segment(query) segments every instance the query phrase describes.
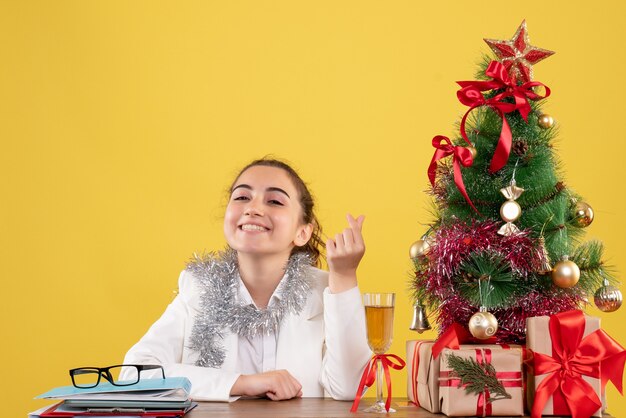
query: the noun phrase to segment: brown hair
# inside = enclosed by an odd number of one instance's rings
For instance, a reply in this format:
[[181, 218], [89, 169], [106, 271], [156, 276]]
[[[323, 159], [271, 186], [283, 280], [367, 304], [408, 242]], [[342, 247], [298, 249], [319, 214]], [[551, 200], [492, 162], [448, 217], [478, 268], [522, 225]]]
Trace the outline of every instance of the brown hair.
[[263, 158], [252, 161], [240, 170], [230, 187], [229, 192], [239, 177], [248, 169], [255, 166], [263, 166], [279, 168], [285, 171], [292, 181], [299, 195], [299, 202], [302, 209], [302, 223], [309, 223], [313, 225], [313, 229], [310, 240], [303, 246], [293, 248], [292, 253], [303, 252], [309, 254], [312, 260], [312, 264], [320, 267], [321, 263], [322, 251], [325, 246], [322, 238], [322, 229], [320, 224], [314, 211], [314, 199], [306, 184], [295, 170], [286, 162], [270, 157], [263, 157]]

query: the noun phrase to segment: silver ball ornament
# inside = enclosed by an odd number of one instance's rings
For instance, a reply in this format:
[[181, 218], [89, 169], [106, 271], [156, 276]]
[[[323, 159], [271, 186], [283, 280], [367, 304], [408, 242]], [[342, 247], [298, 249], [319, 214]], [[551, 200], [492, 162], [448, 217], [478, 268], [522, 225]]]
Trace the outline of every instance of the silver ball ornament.
[[622, 304], [623, 298], [621, 291], [617, 287], [610, 285], [606, 279], [602, 286], [597, 290], [594, 295], [594, 303], [598, 309], [604, 312], [613, 312], [620, 308]]

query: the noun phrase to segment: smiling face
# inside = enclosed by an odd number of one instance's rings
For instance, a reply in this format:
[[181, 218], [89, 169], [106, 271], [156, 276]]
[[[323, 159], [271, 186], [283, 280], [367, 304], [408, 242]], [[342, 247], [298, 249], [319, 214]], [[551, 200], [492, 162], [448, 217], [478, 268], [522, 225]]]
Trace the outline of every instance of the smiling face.
[[305, 245], [311, 235], [312, 226], [302, 221], [303, 213], [299, 200], [299, 195], [288, 174], [280, 168], [264, 166], [252, 166], [243, 172], [237, 179], [232, 187], [230, 199], [225, 213], [224, 226], [225, 237], [230, 247], [241, 253], [261, 255], [266, 254], [284, 254], [287, 258], [294, 247]]

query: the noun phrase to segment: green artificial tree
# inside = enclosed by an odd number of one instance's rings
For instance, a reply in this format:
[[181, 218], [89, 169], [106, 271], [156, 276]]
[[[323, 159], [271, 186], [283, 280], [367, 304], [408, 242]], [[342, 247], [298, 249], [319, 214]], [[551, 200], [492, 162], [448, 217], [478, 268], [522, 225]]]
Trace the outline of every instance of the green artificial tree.
[[410, 247], [415, 269], [414, 298], [436, 314], [440, 334], [454, 323], [465, 325], [477, 339], [493, 337], [500, 342], [524, 342], [526, 317], [552, 314], [583, 307], [595, 292], [598, 307], [604, 311], [616, 310], [621, 303], [621, 292], [610, 284], [614, 279], [602, 260], [603, 246], [599, 241], [581, 241], [584, 230], [593, 220], [593, 210], [563, 179], [553, 144], [558, 132], [553, 119], [541, 111], [542, 104], [551, 93], [548, 87], [532, 79], [532, 65], [554, 53], [529, 44], [526, 25], [523, 21], [511, 41], [485, 40], [496, 54], [497, 60], [486, 59], [481, 63], [476, 81], [459, 82], [458, 99], [470, 108], [461, 121], [459, 135], [451, 140], [440, 135], [433, 139], [435, 154], [429, 168], [436, 218], [422, 238]]

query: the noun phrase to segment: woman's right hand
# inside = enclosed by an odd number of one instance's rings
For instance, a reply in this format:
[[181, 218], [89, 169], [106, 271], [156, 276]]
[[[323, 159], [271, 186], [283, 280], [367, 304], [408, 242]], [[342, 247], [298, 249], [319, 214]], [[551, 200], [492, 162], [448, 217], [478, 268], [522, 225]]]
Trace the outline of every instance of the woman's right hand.
[[357, 286], [357, 278], [356, 271], [365, 251], [365, 246], [362, 234], [362, 228], [365, 216], [363, 214], [356, 219], [348, 213], [347, 218], [350, 227], [344, 229], [342, 233], [336, 234], [335, 239], [328, 239], [326, 245], [327, 257], [327, 261], [329, 268], [329, 289], [331, 293], [340, 293]]
[[233, 386], [230, 393], [233, 396], [266, 396], [272, 400], [285, 400], [302, 396], [302, 385], [286, 370], [276, 370], [263, 373], [250, 375], [241, 375], [237, 380]]

